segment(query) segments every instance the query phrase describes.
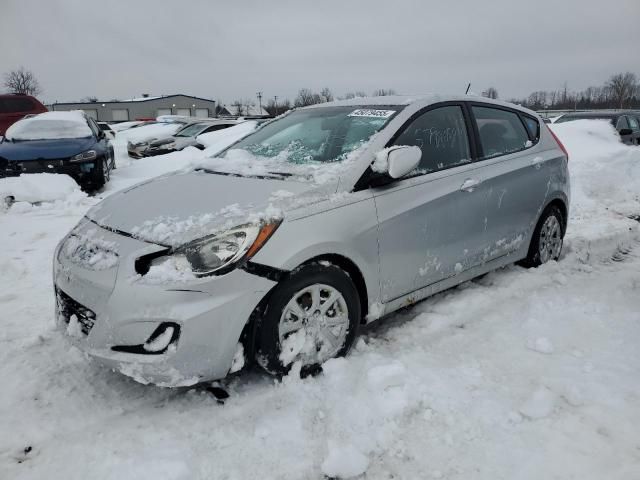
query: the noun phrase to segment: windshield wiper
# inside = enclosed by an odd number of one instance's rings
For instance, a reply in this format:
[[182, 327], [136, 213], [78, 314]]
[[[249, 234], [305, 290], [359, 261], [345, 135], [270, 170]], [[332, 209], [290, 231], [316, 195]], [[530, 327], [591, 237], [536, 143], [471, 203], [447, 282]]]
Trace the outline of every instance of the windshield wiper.
[[283, 179], [288, 177], [293, 175], [289, 173], [269, 172], [265, 175], [257, 174], [244, 174], [237, 172], [233, 172], [217, 171], [204, 168], [200, 168], [195, 171], [202, 171], [209, 174], [214, 174], [228, 176], [246, 178], [271, 179]]

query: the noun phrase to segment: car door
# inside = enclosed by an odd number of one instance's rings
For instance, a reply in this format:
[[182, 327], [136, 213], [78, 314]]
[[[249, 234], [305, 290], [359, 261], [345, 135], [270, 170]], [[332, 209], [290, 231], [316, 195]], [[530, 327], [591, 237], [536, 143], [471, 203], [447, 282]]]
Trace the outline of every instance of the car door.
[[615, 127], [619, 134], [623, 143], [628, 144], [633, 144], [634, 142], [633, 135], [627, 118], [624, 114], [617, 119]]
[[109, 140], [106, 135], [92, 118], [87, 117], [87, 121], [89, 126], [93, 132], [100, 152], [104, 152], [108, 160], [107, 163], [112, 168], [114, 164], [114, 160], [113, 149]]
[[483, 177], [483, 189], [486, 194], [486, 204], [487, 210], [484, 228], [484, 244], [483, 261], [487, 262], [514, 252], [526, 242], [545, 204], [552, 170], [562, 159], [556, 150], [540, 151], [537, 145], [540, 135], [541, 126], [537, 118], [519, 112], [505, 107], [482, 103], [471, 103], [473, 126], [477, 133], [479, 158], [477, 164], [480, 168], [479, 176]]
[[628, 119], [629, 126], [632, 131], [632, 143], [640, 146], [640, 124], [637, 117], [630, 115], [629, 114]]
[[484, 195], [477, 187], [481, 182], [475, 170], [473, 145], [469, 140], [469, 118], [463, 103], [446, 103], [432, 106], [410, 119], [391, 140], [390, 145], [415, 145], [421, 147], [422, 155], [418, 169], [407, 178], [373, 189], [379, 224], [379, 250], [382, 302], [388, 302], [464, 271], [480, 262], [485, 204]]

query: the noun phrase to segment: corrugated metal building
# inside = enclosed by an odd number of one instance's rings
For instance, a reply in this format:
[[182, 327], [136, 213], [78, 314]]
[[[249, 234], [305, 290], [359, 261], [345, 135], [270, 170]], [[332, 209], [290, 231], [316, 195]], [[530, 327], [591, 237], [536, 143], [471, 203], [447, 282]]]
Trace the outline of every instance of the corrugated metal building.
[[98, 102], [56, 103], [48, 106], [50, 111], [59, 111], [82, 110], [89, 116], [98, 121], [113, 122], [155, 118], [160, 115], [178, 115], [204, 118], [216, 116], [216, 101], [187, 95], [178, 94], [158, 97], [143, 96], [143, 97], [120, 101]]

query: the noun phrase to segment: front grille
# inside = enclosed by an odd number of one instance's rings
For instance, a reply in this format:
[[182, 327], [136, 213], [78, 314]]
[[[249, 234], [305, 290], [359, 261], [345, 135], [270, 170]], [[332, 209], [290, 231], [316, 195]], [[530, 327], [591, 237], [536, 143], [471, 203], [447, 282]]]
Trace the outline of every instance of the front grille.
[[62, 318], [67, 325], [68, 325], [73, 315], [77, 320], [83, 334], [88, 335], [94, 325], [96, 317], [95, 313], [93, 311], [77, 302], [58, 288], [56, 288], [56, 305], [58, 318]]

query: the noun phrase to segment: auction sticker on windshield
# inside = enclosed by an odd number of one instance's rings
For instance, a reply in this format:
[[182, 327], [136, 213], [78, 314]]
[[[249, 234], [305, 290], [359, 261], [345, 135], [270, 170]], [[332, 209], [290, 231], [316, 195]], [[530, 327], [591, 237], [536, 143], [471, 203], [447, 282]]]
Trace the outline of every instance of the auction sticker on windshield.
[[352, 112], [347, 116], [354, 117], [366, 117], [383, 118], [387, 118], [391, 116], [395, 113], [395, 110], [386, 110], [364, 109], [359, 109]]

